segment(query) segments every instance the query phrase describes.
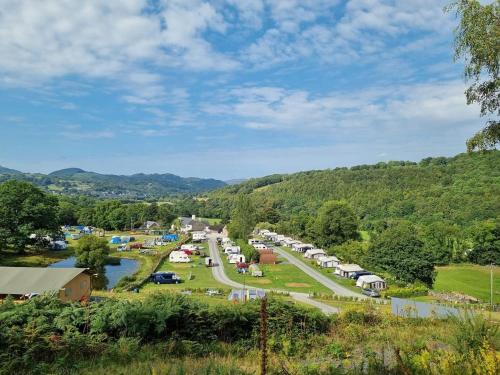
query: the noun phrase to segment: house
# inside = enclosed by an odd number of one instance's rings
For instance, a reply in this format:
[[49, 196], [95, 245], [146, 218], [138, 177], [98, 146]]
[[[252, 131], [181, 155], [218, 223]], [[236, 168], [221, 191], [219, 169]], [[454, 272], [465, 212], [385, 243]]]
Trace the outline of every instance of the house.
[[240, 254], [241, 250], [239, 246], [227, 246], [224, 248], [224, 252], [226, 255], [231, 254]]
[[265, 291], [257, 289], [233, 289], [230, 293], [228, 297], [228, 300], [234, 302], [243, 302], [251, 300], [260, 299], [264, 298], [266, 295]]
[[228, 259], [228, 263], [233, 264], [241, 263], [245, 263], [245, 256], [242, 254], [229, 254]]
[[254, 264], [250, 264], [249, 269], [251, 276], [256, 277], [261, 277], [263, 276], [263, 272], [262, 271], [257, 264], [253, 263]]
[[324, 250], [320, 249], [308, 249], [304, 254], [304, 258], [311, 259], [317, 259], [322, 256], [326, 256], [326, 254]]
[[277, 255], [273, 253], [264, 253], [266, 254], [261, 253], [259, 259], [259, 263], [262, 264], [276, 264], [277, 262]]
[[334, 273], [342, 277], [348, 278], [356, 272], [364, 271], [365, 270], [358, 265], [356, 264], [337, 264], [336, 268]]
[[191, 260], [187, 254], [183, 251], [172, 251], [169, 256], [169, 261], [173, 263], [187, 263], [191, 262]]
[[333, 256], [321, 256], [317, 258], [316, 257], [317, 263], [318, 265], [323, 268], [335, 268], [340, 262], [337, 257]]
[[378, 290], [385, 289], [386, 287], [386, 282], [380, 277], [376, 275], [362, 275], [364, 276], [360, 276], [356, 282], [356, 286], [357, 286], [364, 289], [374, 289]]
[[91, 275], [87, 268], [52, 268], [30, 267], [0, 267], [0, 296], [4, 296], [11, 295], [19, 298], [46, 293], [54, 293], [63, 301], [81, 301], [89, 299], [91, 292]]
[[206, 240], [206, 233], [202, 231], [193, 231], [192, 234], [192, 240], [196, 242], [200, 242]]
[[314, 249], [315, 247], [315, 246], [311, 244], [296, 243], [292, 245], [292, 249], [295, 251], [302, 253], [304, 253], [308, 250]]
[[181, 217], [179, 218], [181, 225], [181, 231], [185, 233], [187, 233], [193, 231], [206, 231], [209, 226], [210, 225], [206, 222], [201, 221], [196, 219], [194, 215], [190, 218], [185, 217]]

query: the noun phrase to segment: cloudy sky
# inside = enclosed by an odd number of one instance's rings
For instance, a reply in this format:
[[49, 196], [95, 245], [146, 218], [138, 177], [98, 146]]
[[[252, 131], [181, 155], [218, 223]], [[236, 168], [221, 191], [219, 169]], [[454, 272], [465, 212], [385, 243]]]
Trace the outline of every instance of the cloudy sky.
[[170, 172], [183, 175], [227, 179], [391, 160], [418, 160], [427, 156], [452, 155], [464, 151], [465, 139], [481, 127], [477, 108], [465, 105], [462, 64], [453, 62], [452, 43], [456, 19], [442, 10], [447, 1], [435, 0], [172, 0], [46, 1], [0, 0], [0, 165], [27, 171], [46, 172], [74, 166], [103, 173]]

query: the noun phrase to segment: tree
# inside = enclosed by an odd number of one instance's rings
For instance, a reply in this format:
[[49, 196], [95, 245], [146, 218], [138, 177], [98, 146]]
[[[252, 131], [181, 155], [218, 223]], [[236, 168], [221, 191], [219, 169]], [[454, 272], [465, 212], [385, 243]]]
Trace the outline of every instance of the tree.
[[492, 264], [500, 265], [500, 224], [493, 220], [486, 220], [478, 223], [471, 228], [471, 236], [473, 244], [472, 251], [467, 255], [472, 262], [484, 265], [494, 263]]
[[58, 202], [56, 197], [49, 195], [33, 185], [27, 182], [11, 180], [0, 184], [0, 248], [10, 246], [19, 252], [23, 252], [26, 246], [30, 241], [29, 236], [34, 233], [39, 236], [50, 235], [54, 235], [59, 232], [58, 219]]
[[[466, 91], [467, 104], [478, 103], [481, 108], [481, 117], [489, 114], [500, 116], [500, 80], [499, 76], [500, 56], [500, 1], [496, 0], [489, 4], [483, 5], [477, 0], [456, 0], [446, 8], [447, 12], [454, 9], [460, 20], [455, 36], [455, 60], [465, 57], [465, 79], [472, 82]], [[490, 119], [484, 128], [467, 141], [467, 148], [469, 152], [476, 150], [484, 150], [490, 148], [494, 148], [496, 144], [500, 142], [500, 124], [498, 120]]]
[[366, 264], [366, 259], [368, 247], [367, 243], [365, 242], [350, 240], [339, 245], [329, 248], [327, 252], [331, 255], [334, 255], [340, 258], [347, 263], [353, 263]]
[[349, 240], [359, 240], [358, 225], [358, 220], [352, 208], [345, 201], [326, 201], [318, 211], [317, 217], [312, 226], [313, 231], [316, 236], [316, 242], [319, 246], [328, 247], [341, 244]]
[[169, 226], [176, 218], [176, 216], [172, 211], [171, 207], [167, 204], [164, 204], [158, 207], [156, 219], [160, 222], [165, 226]]
[[106, 259], [109, 254], [110, 249], [106, 240], [92, 235], [81, 237], [81, 239], [77, 242], [75, 249], [76, 259], [76, 267], [87, 267], [96, 270], [101, 268], [105, 265]]
[[453, 225], [448, 223], [439, 221], [424, 227], [422, 231], [422, 236], [425, 249], [429, 251], [433, 256], [433, 264], [444, 265], [454, 261], [461, 261], [465, 248], [464, 240], [461, 235], [462, 231], [457, 225]]
[[230, 236], [236, 239], [241, 239], [246, 240], [255, 227], [257, 220], [255, 209], [249, 196], [245, 194], [238, 195], [235, 207], [231, 214], [231, 221], [228, 227]]
[[77, 207], [73, 204], [67, 201], [61, 200], [59, 202], [58, 217], [58, 221], [60, 225], [78, 225]]
[[432, 286], [435, 276], [434, 266], [432, 262], [432, 255], [425, 250], [423, 242], [417, 236], [416, 228], [407, 222], [399, 222], [392, 225], [386, 230], [375, 236], [369, 248], [368, 261], [371, 264], [394, 275], [397, 279], [406, 282], [414, 282], [418, 280], [429, 286]]

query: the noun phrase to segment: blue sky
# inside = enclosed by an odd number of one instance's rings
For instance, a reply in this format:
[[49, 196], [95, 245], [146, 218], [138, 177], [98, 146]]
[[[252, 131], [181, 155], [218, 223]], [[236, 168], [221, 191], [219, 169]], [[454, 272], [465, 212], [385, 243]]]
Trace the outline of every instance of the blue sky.
[[482, 126], [477, 107], [465, 105], [462, 64], [453, 62], [453, 30], [457, 20], [442, 11], [445, 0], [357, 0], [347, 1], [277, 0], [51, 1], [0, 0], [0, 165], [32, 172], [47, 172], [66, 167], [76, 167], [99, 172], [125, 174], [152, 172], [229, 179], [303, 170], [329, 168], [389, 160], [418, 160], [427, 156], [450, 155], [465, 151], [464, 141]]

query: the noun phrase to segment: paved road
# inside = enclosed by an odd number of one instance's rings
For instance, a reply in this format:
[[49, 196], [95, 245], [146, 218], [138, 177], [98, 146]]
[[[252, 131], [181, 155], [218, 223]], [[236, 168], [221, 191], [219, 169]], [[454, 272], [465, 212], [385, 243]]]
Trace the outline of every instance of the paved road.
[[308, 265], [304, 262], [298, 259], [284, 250], [277, 247], [273, 247], [274, 251], [279, 254], [292, 264], [300, 269], [336, 294], [340, 296], [352, 297], [356, 297], [365, 299], [367, 297], [360, 293], [355, 292], [339, 284], [322, 274], [317, 271]]
[[[234, 288], [243, 289], [245, 286], [228, 278], [224, 271], [224, 266], [218, 249], [216, 240], [214, 236], [209, 236], [208, 242], [210, 255], [215, 265], [212, 268], [212, 273], [215, 279], [219, 282]], [[339, 309], [317, 301], [310, 298], [307, 294], [303, 293], [292, 292], [277, 290], [272, 290], [276, 292], [287, 293], [296, 300], [318, 308], [326, 314], [334, 314], [339, 312]], [[266, 290], [266, 289], [252, 287], [253, 289]]]

